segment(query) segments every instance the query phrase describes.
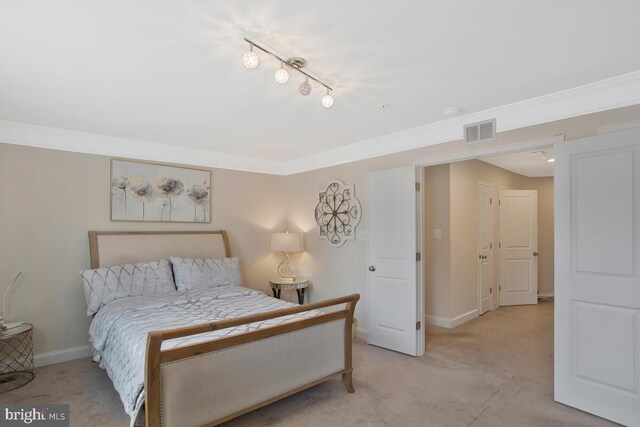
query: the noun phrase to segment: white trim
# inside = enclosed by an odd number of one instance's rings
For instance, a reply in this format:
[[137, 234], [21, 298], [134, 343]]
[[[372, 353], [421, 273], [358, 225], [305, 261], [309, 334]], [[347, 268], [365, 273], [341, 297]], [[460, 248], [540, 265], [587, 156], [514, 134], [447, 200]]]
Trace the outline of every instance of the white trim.
[[356, 328], [356, 333], [355, 331], [356, 338], [358, 338], [366, 342], [368, 336], [367, 329], [360, 328]]
[[90, 345], [82, 346], [59, 350], [35, 355], [34, 360], [35, 367], [39, 367], [53, 364], [60, 363], [82, 358], [91, 357], [92, 355], [92, 349]]
[[529, 151], [534, 151], [543, 149], [552, 148], [555, 143], [565, 142], [565, 136], [561, 134], [550, 137], [507, 144], [480, 147], [470, 150], [453, 152], [448, 154], [421, 159], [417, 160], [415, 163], [424, 167], [461, 161], [480, 159], [484, 157], [518, 153]]
[[468, 312], [453, 318], [448, 318], [426, 314], [425, 317], [425, 322], [428, 324], [451, 329], [478, 317], [479, 317], [477, 308]]
[[463, 139], [463, 124], [497, 118], [497, 133], [539, 124], [632, 105], [640, 104], [640, 70], [630, 73], [569, 89], [514, 103], [469, 114], [387, 135], [366, 140], [289, 161], [285, 175], [302, 172], [409, 150]]
[[[287, 161], [278, 161], [235, 155], [208, 150], [122, 138], [0, 120], [0, 143], [5, 143], [76, 152], [191, 165], [283, 175], [288, 175], [390, 154], [463, 139], [463, 124], [497, 118], [497, 131], [502, 132], [539, 124], [632, 105], [640, 104], [640, 70], [631, 73], [522, 101], [465, 115], [362, 141]], [[480, 154], [473, 154], [471, 158], [478, 158]], [[482, 152], [481, 148], [469, 152]], [[424, 161], [414, 164], [425, 165]]]
[[549, 292], [545, 293], [539, 292], [538, 294], [538, 298], [549, 299], [553, 299], [554, 297], [554, 292]]
[[600, 135], [621, 131], [623, 131], [638, 128], [640, 127], [640, 120], [634, 120], [632, 121], [604, 126], [600, 126], [598, 129]]
[[475, 309], [468, 312], [453, 318], [451, 320], [452, 327], [454, 328], [460, 325], [478, 317], [479, 317], [478, 311], [479, 310]]
[[275, 174], [281, 174], [282, 168], [280, 162], [227, 154], [213, 151], [137, 140], [43, 126], [0, 120], [0, 143], [12, 144], [65, 151], [145, 160], [172, 163]]
[[425, 314], [425, 323], [444, 328], [451, 328], [451, 320], [447, 318], [433, 315]]

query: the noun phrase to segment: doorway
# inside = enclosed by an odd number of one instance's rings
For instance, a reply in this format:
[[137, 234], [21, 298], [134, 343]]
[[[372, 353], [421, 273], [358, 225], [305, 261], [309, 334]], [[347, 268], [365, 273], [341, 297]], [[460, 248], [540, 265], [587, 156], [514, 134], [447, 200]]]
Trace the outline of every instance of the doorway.
[[[549, 148], [429, 166], [423, 169], [424, 232], [423, 236], [426, 322], [451, 329], [503, 305], [536, 304], [539, 296], [546, 298], [553, 297], [553, 161], [553, 149]], [[544, 245], [545, 257], [540, 261], [539, 239]]]

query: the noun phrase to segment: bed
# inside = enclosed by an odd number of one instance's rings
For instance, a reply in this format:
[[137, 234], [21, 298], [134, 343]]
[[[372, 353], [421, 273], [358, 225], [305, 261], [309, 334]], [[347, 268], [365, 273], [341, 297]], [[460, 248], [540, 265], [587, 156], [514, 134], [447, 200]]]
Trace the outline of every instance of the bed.
[[[258, 291], [239, 286], [227, 286], [213, 289], [198, 289], [148, 296], [135, 296], [110, 302], [96, 313], [90, 328], [90, 336], [94, 349], [94, 359], [107, 371], [133, 423], [144, 421], [145, 426], [217, 425], [339, 375], [348, 391], [354, 392], [352, 381], [352, 325], [355, 306], [359, 298], [357, 294], [300, 306], [272, 298]], [[178, 256], [196, 258], [227, 258], [232, 255], [226, 231], [188, 232], [91, 232], [89, 236], [92, 269]]]

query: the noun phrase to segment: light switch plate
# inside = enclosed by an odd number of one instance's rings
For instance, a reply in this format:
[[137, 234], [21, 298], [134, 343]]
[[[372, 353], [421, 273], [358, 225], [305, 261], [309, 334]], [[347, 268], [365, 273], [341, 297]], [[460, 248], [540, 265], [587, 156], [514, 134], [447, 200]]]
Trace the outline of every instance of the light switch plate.
[[366, 241], [367, 239], [367, 231], [365, 230], [357, 230], [357, 232], [356, 236], [357, 240]]
[[435, 239], [441, 239], [442, 235], [442, 230], [440, 229], [433, 229], [432, 232], [432, 237]]

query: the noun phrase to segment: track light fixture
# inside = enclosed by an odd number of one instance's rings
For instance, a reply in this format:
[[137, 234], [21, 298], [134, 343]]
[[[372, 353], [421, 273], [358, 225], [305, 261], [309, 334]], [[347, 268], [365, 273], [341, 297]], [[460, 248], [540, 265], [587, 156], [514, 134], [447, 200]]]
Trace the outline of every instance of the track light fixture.
[[326, 89], [326, 93], [321, 99], [323, 107], [330, 108], [334, 105], [334, 99], [332, 95], [332, 88], [320, 79], [307, 71], [303, 69], [307, 63], [305, 59], [298, 57], [294, 57], [287, 59], [283, 58], [264, 47], [257, 44], [251, 40], [246, 38], [244, 39], [250, 46], [250, 50], [243, 55], [243, 63], [247, 69], [254, 69], [259, 65], [260, 61], [258, 56], [254, 49], [255, 48], [277, 59], [280, 63], [280, 67], [275, 72], [274, 77], [277, 83], [284, 85], [289, 81], [290, 74], [288, 69], [292, 69], [297, 71], [301, 74], [305, 76], [305, 80], [299, 86], [300, 95], [307, 96], [311, 93], [312, 89], [309, 78], [322, 86]]

